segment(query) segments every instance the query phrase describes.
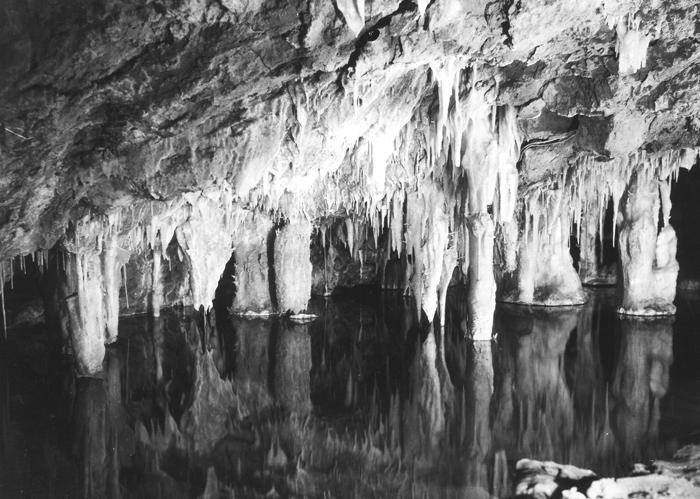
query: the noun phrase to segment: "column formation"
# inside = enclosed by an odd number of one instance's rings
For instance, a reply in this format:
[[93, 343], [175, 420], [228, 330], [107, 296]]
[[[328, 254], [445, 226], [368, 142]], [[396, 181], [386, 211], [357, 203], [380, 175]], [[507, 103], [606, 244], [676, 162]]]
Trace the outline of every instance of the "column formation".
[[[665, 181], [660, 184], [648, 171], [642, 169], [634, 173], [631, 178], [621, 205], [622, 218], [619, 227], [618, 250], [620, 275], [618, 313], [632, 315], [671, 315], [675, 313], [674, 304], [678, 266], [676, 258], [676, 247], [677, 241], [674, 229], [669, 225], [670, 211], [670, 188]], [[662, 208], [662, 229], [658, 230], [659, 222], [658, 217], [660, 201]]]

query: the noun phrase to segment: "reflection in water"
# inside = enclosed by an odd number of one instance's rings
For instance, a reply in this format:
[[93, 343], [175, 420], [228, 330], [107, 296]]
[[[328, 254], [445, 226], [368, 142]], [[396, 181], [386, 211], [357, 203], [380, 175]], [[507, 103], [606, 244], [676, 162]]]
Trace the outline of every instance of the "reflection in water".
[[[123, 318], [119, 342], [109, 348], [102, 379], [59, 377], [55, 365], [40, 372], [26, 367], [35, 351], [25, 345], [38, 335], [11, 336], [0, 359], [0, 436], [0, 497], [13, 497], [27, 481], [33, 494], [78, 497], [197, 497], [217, 490], [247, 496], [264, 495], [273, 489], [282, 495], [357, 497], [426, 495], [500, 497], [509, 492], [509, 466], [522, 457], [568, 462], [609, 474], [627, 472], [633, 462], [653, 457], [667, 458], [685, 435], [660, 430], [660, 421], [682, 419], [678, 392], [673, 407], [661, 402], [679, 384], [672, 368], [674, 328], [673, 320], [616, 317], [611, 299], [596, 295], [583, 307], [548, 309], [500, 305], [496, 314], [497, 342], [472, 342], [462, 339], [467, 312], [460, 294], [450, 292], [445, 329], [418, 322], [412, 304], [398, 293], [314, 301], [315, 322], [301, 326], [281, 318], [259, 319], [232, 318], [231, 323], [212, 332], [196, 315], [165, 310], [160, 318]], [[683, 432], [699, 430], [686, 423]]]
[[621, 450], [628, 459], [639, 460], [649, 457], [646, 452], [650, 446], [657, 444], [660, 413], [660, 401], [668, 390], [670, 365], [672, 361], [673, 319], [669, 317], [654, 318], [622, 317], [620, 321], [621, 346], [618, 355], [611, 391], [615, 401], [614, 416], [614, 432], [620, 443]]
[[489, 490], [488, 467], [490, 461], [492, 446], [492, 434], [490, 421], [491, 403], [494, 387], [494, 378], [492, 346], [490, 342], [475, 342], [467, 346], [470, 355], [465, 398], [467, 411], [466, 416], [466, 428], [470, 429], [467, 439], [468, 444], [466, 448], [468, 458], [466, 478], [466, 482], [473, 490], [469, 497], [483, 496], [489, 497], [485, 492]]
[[274, 370], [274, 386], [275, 398], [280, 405], [289, 411], [302, 414], [309, 412], [311, 408], [310, 389], [311, 354], [311, 338], [308, 331], [308, 326], [299, 324], [288, 323], [284, 320], [280, 325], [279, 333], [276, 339]]

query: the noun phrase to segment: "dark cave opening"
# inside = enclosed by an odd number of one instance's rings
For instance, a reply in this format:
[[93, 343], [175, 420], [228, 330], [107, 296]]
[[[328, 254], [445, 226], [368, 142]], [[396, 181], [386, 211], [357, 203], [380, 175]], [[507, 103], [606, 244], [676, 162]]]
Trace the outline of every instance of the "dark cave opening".
[[691, 285], [700, 279], [700, 260], [697, 256], [700, 252], [700, 229], [697, 222], [700, 218], [700, 162], [696, 161], [694, 167], [689, 170], [679, 169], [677, 181], [672, 183], [671, 194], [672, 205], [670, 222], [676, 232], [678, 242], [676, 256], [680, 267], [678, 281], [680, 287]]

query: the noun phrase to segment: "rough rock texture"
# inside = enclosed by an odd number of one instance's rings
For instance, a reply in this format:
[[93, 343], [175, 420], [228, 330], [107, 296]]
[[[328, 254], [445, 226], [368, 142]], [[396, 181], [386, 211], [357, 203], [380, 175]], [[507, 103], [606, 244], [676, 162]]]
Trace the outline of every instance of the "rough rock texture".
[[[524, 194], [539, 190], [561, 192], [562, 245], [568, 228], [581, 240], [581, 221], [613, 204], [615, 217], [632, 174], [643, 169], [653, 180], [665, 182], [681, 168], [693, 166], [700, 137], [698, 6], [692, 0], [604, 1], [500, 0], [464, 3], [455, 0], [395, 1], [162, 0], [150, 2], [68, 0], [48, 3], [7, 0], [0, 10], [0, 188], [0, 260], [76, 243], [71, 226], [86, 224], [93, 240], [117, 239], [119, 247], [133, 255], [170, 244], [174, 233], [189, 276], [177, 299], [208, 309], [236, 238], [235, 215], [244, 209], [314, 224], [334, 215], [368, 223], [375, 238], [390, 233], [388, 257], [405, 262], [403, 278], [391, 277], [392, 286], [410, 285], [421, 309], [433, 320], [445, 252], [458, 236], [457, 257], [463, 274], [472, 276], [470, 333], [477, 338], [490, 338], [497, 279], [513, 272], [533, 208]], [[671, 312], [675, 239], [668, 228], [656, 240], [655, 287], [662, 290], [654, 297], [638, 297], [632, 273], [622, 277], [624, 313]], [[548, 304], [576, 302], [580, 286], [560, 247], [547, 254], [563, 283], [535, 285], [554, 293], [521, 301]], [[280, 309], [304, 310], [301, 292], [288, 304], [285, 291], [307, 283], [277, 281]], [[114, 331], [114, 273], [107, 273], [99, 283], [107, 292], [109, 328]], [[639, 237], [624, 216], [620, 236], [629, 255]], [[409, 216], [422, 203], [427, 217]], [[486, 231], [473, 231], [477, 216]]]
[[468, 330], [468, 335], [475, 340], [491, 340], [493, 324], [493, 316], [495, 309], [495, 299], [496, 285], [493, 270], [493, 247], [494, 231], [493, 222], [488, 215], [478, 214], [470, 217], [468, 221], [469, 235], [469, 290], [468, 307], [469, 311]]
[[298, 313], [306, 310], [311, 293], [312, 281], [312, 265], [310, 259], [310, 245], [312, 226], [307, 220], [295, 220], [290, 222], [277, 231], [274, 243], [274, 261], [276, 298], [279, 311], [283, 313], [289, 312]]
[[372, 285], [377, 283], [377, 256], [376, 242], [368, 224], [364, 224], [357, 220], [347, 219], [325, 221], [321, 224], [317, 235], [312, 242], [312, 249], [311, 260], [313, 265], [312, 288], [312, 293], [316, 295], [331, 295], [336, 288], [349, 288], [360, 285]]
[[676, 259], [676, 233], [668, 223], [668, 209], [664, 210], [663, 228], [658, 232], [659, 194], [659, 187], [654, 179], [641, 174], [634, 174], [628, 188], [623, 208], [624, 215], [619, 232], [619, 245], [621, 276], [621, 287], [620, 312], [633, 315], [671, 315], [676, 312], [673, 302], [675, 297], [678, 266]]
[[525, 223], [524, 232], [520, 238], [518, 251], [517, 266], [512, 275], [505, 276], [501, 283], [500, 299], [504, 301], [532, 305], [558, 306], [580, 304], [586, 300], [579, 277], [574, 268], [569, 246], [570, 216], [563, 202], [564, 195], [561, 190], [545, 191], [538, 190], [529, 196], [526, 202], [532, 215]]
[[235, 281], [236, 291], [231, 309], [233, 313], [239, 314], [252, 313], [256, 314], [273, 312], [273, 308], [270, 293], [268, 258], [268, 240], [269, 234], [272, 229], [272, 220], [264, 214], [258, 214], [248, 211], [235, 234]]
[[562, 465], [551, 461], [545, 462], [523, 459], [516, 464], [517, 483], [515, 493], [517, 497], [544, 499], [552, 497], [564, 497], [572, 499], [594, 498], [599, 499], [624, 499], [637, 497], [658, 498], [666, 497], [683, 498], [695, 498], [700, 496], [700, 480], [698, 476], [698, 464], [700, 460], [700, 450], [697, 446], [689, 445], [679, 450], [672, 461], [655, 461], [651, 466], [635, 465], [635, 475], [621, 478], [599, 478], [594, 472], [571, 465]]
[[[379, 117], [369, 101], [361, 113], [353, 113], [352, 102], [371, 96], [350, 91], [382, 85], [403, 98], [431, 61], [456, 55], [462, 67], [475, 66], [494, 102], [515, 104], [527, 126], [527, 138], [552, 137], [562, 130], [574, 132], [573, 139], [547, 149], [559, 167], [577, 150], [619, 155], [647, 146], [653, 150], [697, 145], [697, 104], [694, 98], [698, 67], [694, 2], [654, 1], [636, 10], [633, 2], [488, 2], [465, 5], [451, 1], [430, 2], [423, 17], [414, 3], [368, 2], [359, 36], [357, 14], [347, 18], [329, 2], [252, 2], [165, 1], [139, 5], [120, 0], [93, 6], [77, 0], [46, 5], [13, 0], [2, 11], [3, 74], [1, 84], [2, 99], [4, 190], [0, 244], [4, 256], [50, 247], [61, 235], [65, 222], [79, 212], [102, 212], [143, 199], [169, 199], [183, 191], [208, 187], [221, 180], [229, 180], [241, 197], [272, 173], [276, 185], [318, 169], [325, 172], [341, 165], [346, 147], [368, 132], [392, 140], [388, 127], [396, 115], [390, 111]], [[320, 148], [324, 138], [337, 140], [337, 147]], [[277, 166], [291, 161], [294, 167], [286, 173]], [[628, 18], [635, 17], [635, 29], [627, 32]], [[554, 116], [556, 123], [544, 123], [543, 115]], [[549, 167], [541, 163], [532, 167], [540, 171]]]
[[57, 295], [58, 311], [64, 335], [70, 339], [70, 343], [76, 362], [77, 371], [84, 375], [94, 374], [102, 370], [102, 363], [105, 353], [106, 323], [102, 300], [100, 257], [92, 251], [79, 254], [69, 254], [65, 256], [61, 266]]

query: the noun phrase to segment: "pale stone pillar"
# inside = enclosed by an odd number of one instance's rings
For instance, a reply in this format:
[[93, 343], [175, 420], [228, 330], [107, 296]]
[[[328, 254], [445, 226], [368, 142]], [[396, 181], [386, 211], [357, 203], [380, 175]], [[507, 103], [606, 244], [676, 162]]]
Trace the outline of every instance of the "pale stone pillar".
[[234, 242], [236, 294], [233, 299], [232, 308], [233, 313], [238, 314], [252, 313], [258, 315], [272, 312], [272, 304], [270, 294], [268, 275], [269, 270], [268, 265], [267, 242], [268, 236], [272, 227], [272, 222], [269, 217], [261, 213], [249, 212], [237, 229]]
[[76, 254], [68, 253], [59, 265], [64, 266], [58, 286], [59, 314], [64, 335], [70, 339], [78, 373], [82, 375], [92, 375], [101, 371], [105, 352], [105, 336], [106, 326], [103, 305], [103, 284], [100, 255], [95, 251]]
[[620, 276], [618, 284], [619, 294], [619, 313], [631, 315], [671, 315], [675, 313], [674, 304], [678, 266], [676, 259], [676, 249], [677, 241], [675, 232], [668, 222], [666, 213], [670, 211], [670, 196], [664, 195], [664, 227], [658, 232], [659, 193], [658, 182], [648, 177], [645, 171], [632, 176], [622, 204], [623, 217], [620, 224], [618, 249]]
[[291, 220], [285, 227], [278, 229], [274, 245], [274, 257], [275, 285], [278, 309], [283, 313], [287, 312], [298, 313], [306, 311], [311, 294], [312, 280], [312, 266], [310, 256], [310, 244], [312, 229], [311, 223], [304, 219]]
[[494, 224], [490, 216], [486, 213], [479, 213], [469, 217], [467, 221], [469, 232], [469, 273], [468, 298], [468, 335], [474, 340], [490, 340], [492, 336], [496, 286], [493, 269], [493, 258]]

